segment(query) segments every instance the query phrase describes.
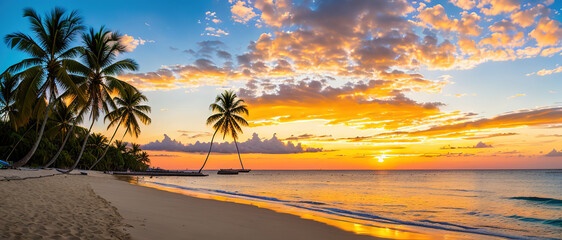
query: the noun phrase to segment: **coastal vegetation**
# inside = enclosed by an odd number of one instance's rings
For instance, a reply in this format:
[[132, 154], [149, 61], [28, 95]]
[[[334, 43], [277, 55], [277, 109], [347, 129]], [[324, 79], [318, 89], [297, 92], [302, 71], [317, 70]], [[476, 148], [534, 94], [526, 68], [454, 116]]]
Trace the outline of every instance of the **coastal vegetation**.
[[[130, 146], [122, 141], [126, 134], [136, 137], [140, 134], [140, 124], [150, 124], [150, 107], [142, 104], [148, 100], [141, 92], [127, 82], [119, 80], [117, 76], [128, 70], [133, 71], [138, 69], [137, 63], [131, 59], [118, 59], [126, 50], [126, 46], [121, 43], [121, 35], [102, 26], [98, 31], [91, 27], [87, 33], [82, 19], [76, 11], [68, 12], [60, 8], [55, 8], [42, 18], [34, 9], [26, 8], [23, 15], [31, 24], [31, 36], [20, 31], [4, 36], [4, 42], [11, 48], [25, 53], [29, 57], [5, 69], [0, 76], [0, 159], [12, 162], [14, 167], [26, 166], [68, 168], [67, 173], [76, 168], [102, 170], [146, 170], [150, 161], [148, 154], [142, 151], [137, 143]], [[110, 139], [100, 133], [92, 133], [92, 127], [101, 116], [109, 122], [108, 129], [115, 127], [115, 131]], [[112, 142], [120, 126], [125, 129], [122, 140]], [[88, 123], [87, 128], [78, 125]]]

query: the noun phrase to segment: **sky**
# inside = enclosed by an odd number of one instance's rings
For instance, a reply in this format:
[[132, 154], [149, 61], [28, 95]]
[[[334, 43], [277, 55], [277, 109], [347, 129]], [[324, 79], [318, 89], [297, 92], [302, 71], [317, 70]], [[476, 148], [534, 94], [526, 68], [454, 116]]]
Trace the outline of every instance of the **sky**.
[[[248, 104], [250, 125], [240, 137], [242, 157], [246, 167], [257, 169], [484, 169], [507, 168], [562, 168], [562, 2], [552, 0], [530, 1], [509, 0], [391, 1], [365, 0], [314, 1], [266, 0], [217, 0], [213, 1], [152, 2], [147, 1], [81, 1], [0, 1], [1, 36], [18, 31], [29, 33], [29, 24], [22, 16], [22, 9], [29, 6], [44, 14], [56, 6], [79, 11], [87, 25], [97, 29], [102, 26], [123, 34], [123, 42], [129, 49], [121, 58], [132, 58], [139, 63], [141, 69], [118, 76], [143, 91], [150, 101], [152, 124], [143, 127], [139, 138], [126, 137], [125, 141], [140, 143], [150, 153], [153, 166], [178, 169], [197, 169], [204, 159], [213, 130], [204, 123], [211, 113], [209, 107], [216, 95], [226, 90], [233, 90]], [[209, 162], [209, 168], [238, 168], [239, 163], [232, 140], [219, 138], [221, 144]], [[22, 59], [26, 55], [0, 44], [0, 68], [4, 69]], [[113, 132], [101, 118], [93, 129], [110, 136]]]

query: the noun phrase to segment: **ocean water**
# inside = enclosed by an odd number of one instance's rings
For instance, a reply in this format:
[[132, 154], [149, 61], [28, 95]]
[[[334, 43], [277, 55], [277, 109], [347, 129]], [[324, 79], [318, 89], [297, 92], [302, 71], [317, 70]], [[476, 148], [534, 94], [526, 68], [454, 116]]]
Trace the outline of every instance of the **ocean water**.
[[216, 171], [208, 171], [209, 177], [137, 177], [134, 183], [193, 196], [255, 205], [293, 214], [339, 227], [347, 231], [394, 239], [562, 239], [562, 170], [394, 170], [390, 171], [253, 171], [247, 174], [231, 175], [216, 175]]

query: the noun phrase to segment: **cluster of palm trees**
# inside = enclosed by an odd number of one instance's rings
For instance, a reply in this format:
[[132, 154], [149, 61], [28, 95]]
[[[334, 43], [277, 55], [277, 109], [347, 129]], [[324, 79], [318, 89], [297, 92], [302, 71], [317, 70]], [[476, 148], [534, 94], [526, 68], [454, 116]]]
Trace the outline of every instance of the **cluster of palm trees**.
[[[28, 147], [29, 151], [19, 159], [13, 163], [14, 168], [24, 166], [33, 158], [41, 143], [53, 149], [54, 140], [60, 140], [56, 153], [47, 159], [39, 159], [34, 163], [49, 167], [57, 161], [69, 141], [81, 140], [79, 152], [73, 152], [75, 159], [67, 172], [71, 171], [79, 165], [87, 147], [94, 150], [95, 154], [89, 154], [92, 165], [88, 168], [93, 169], [112, 148], [114, 154], [121, 153], [142, 166], [148, 162], [148, 156], [136, 145], [129, 149], [120, 141], [116, 141], [113, 147], [111, 143], [120, 127], [125, 129], [123, 137], [127, 134], [137, 137], [140, 133], [140, 124], [150, 124], [151, 120], [147, 114], [151, 110], [149, 106], [142, 104], [148, 99], [134, 87], [116, 77], [126, 71], [138, 70], [138, 64], [132, 59], [118, 59], [119, 55], [125, 52], [126, 47], [121, 42], [122, 36], [103, 27], [97, 30], [91, 28], [86, 31], [83, 21], [76, 11], [68, 12], [60, 8], [55, 8], [43, 17], [31, 8], [26, 8], [23, 15], [30, 22], [32, 35], [19, 32], [6, 35], [4, 41], [10, 48], [25, 52], [29, 57], [7, 68], [0, 76], [0, 115], [2, 123], [12, 128], [18, 142], [12, 144], [8, 154], [0, 157], [9, 158], [21, 142], [27, 140], [26, 135], [30, 134], [35, 139]], [[101, 117], [110, 122], [108, 128], [115, 127], [115, 131], [109, 141], [103, 135], [90, 133], [94, 124]], [[90, 123], [87, 129], [77, 126], [84, 122]], [[51, 137], [53, 141], [44, 141], [44, 135]]]

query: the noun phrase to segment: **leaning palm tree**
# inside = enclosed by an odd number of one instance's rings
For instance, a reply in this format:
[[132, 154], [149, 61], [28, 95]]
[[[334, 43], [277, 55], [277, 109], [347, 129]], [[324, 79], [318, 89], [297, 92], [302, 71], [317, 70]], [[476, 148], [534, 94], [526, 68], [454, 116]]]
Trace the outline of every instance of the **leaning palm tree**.
[[56, 153], [47, 164], [44, 165], [43, 168], [47, 168], [51, 166], [57, 159], [61, 153], [65, 146], [70, 136], [73, 134], [75, 126], [82, 121], [83, 114], [79, 114], [74, 104], [66, 104], [63, 99], [59, 99], [56, 104], [53, 112], [52, 121], [54, 122], [54, 126], [50, 130], [61, 134], [61, 138], [63, 135], [64, 137], [58, 151]]
[[23, 16], [29, 19], [33, 36], [18, 32], [6, 35], [4, 39], [6, 44], [11, 48], [15, 48], [31, 56], [9, 67], [5, 73], [15, 73], [16, 77], [21, 79], [16, 96], [16, 100], [21, 116], [29, 118], [36, 102], [45, 100], [48, 104], [43, 114], [41, 126], [35, 142], [27, 154], [20, 160], [14, 163], [14, 167], [20, 167], [26, 164], [34, 154], [38, 147], [44, 132], [51, 106], [59, 93], [59, 90], [64, 91], [68, 90], [77, 91], [77, 87], [71, 79], [67, 71], [69, 70], [63, 63], [71, 60], [77, 55], [79, 47], [71, 47], [71, 44], [78, 33], [83, 30], [82, 19], [75, 10], [67, 15], [62, 8], [55, 8], [42, 19], [36, 11], [30, 8], [25, 8]]
[[203, 165], [199, 171], [199, 173], [202, 171], [207, 161], [211, 151], [212, 145], [215, 136], [219, 131], [223, 136], [223, 140], [227, 135], [231, 136], [234, 140], [242, 168], [244, 169], [237, 143], [238, 132], [243, 133], [240, 125], [244, 126], [248, 126], [248, 122], [240, 114], [250, 115], [246, 105], [244, 104], [244, 100], [237, 98], [237, 95], [232, 91], [226, 91], [216, 97], [215, 102], [210, 105], [210, 109], [215, 113], [208, 118], [206, 124], [212, 126], [215, 131], [212, 137], [208, 154]]
[[[120, 93], [120, 94], [113, 99], [118, 108], [106, 115], [105, 120], [109, 119], [110, 123], [108, 129], [116, 125], [117, 126], [109, 142], [110, 144], [121, 125], [127, 128], [126, 129], [123, 137], [128, 133], [132, 136], [137, 137], [140, 133], [140, 126], [138, 120], [146, 125], [150, 124], [151, 120], [146, 113], [149, 113], [151, 110], [150, 106], [140, 104], [143, 102], [148, 100], [144, 95], [134, 88], [125, 88]], [[101, 161], [109, 149], [110, 145], [108, 145], [105, 149], [103, 153], [94, 163], [89, 169], [91, 170], [99, 161]]]
[[122, 36], [117, 33], [107, 30], [102, 26], [98, 32], [91, 28], [88, 34], [83, 34], [84, 47], [81, 51], [82, 53], [81, 58], [84, 65], [77, 63], [73, 63], [73, 69], [79, 69], [75, 72], [86, 79], [80, 87], [86, 94], [86, 103], [78, 103], [83, 111], [89, 113], [91, 124], [82, 145], [82, 147], [77, 159], [71, 168], [65, 172], [71, 172], [78, 164], [83, 154], [92, 128], [94, 124], [99, 117], [108, 113], [116, 107], [111, 95], [115, 91], [120, 92], [127, 88], [134, 88], [127, 83], [113, 76], [121, 74], [126, 70], [134, 71], [138, 69], [137, 63], [131, 59], [126, 59], [115, 61], [118, 55], [125, 52], [126, 48], [120, 41]]

